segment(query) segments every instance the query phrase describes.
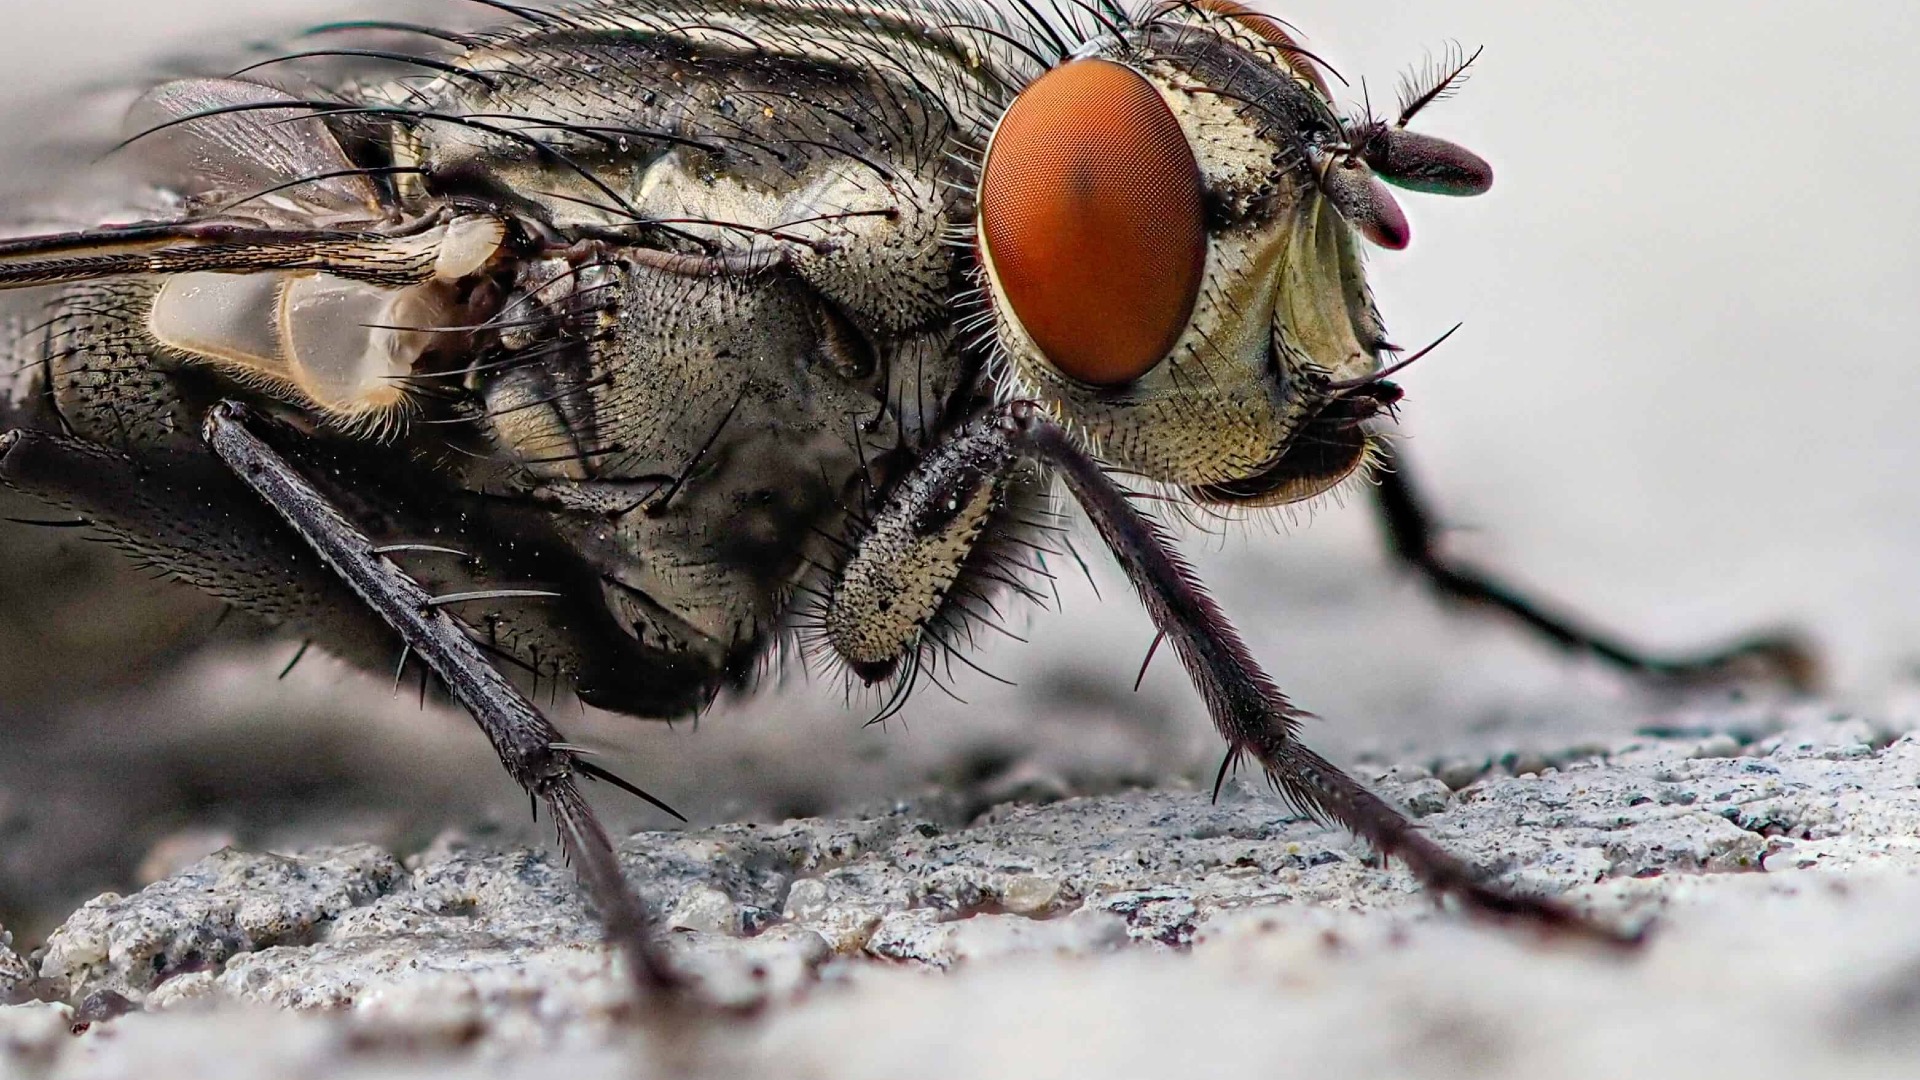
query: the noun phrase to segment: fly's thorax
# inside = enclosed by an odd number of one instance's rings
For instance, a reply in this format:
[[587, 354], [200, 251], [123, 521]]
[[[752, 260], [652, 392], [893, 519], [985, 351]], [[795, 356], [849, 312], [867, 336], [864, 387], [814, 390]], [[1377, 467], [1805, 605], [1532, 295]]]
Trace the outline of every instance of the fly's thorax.
[[[791, 41], [792, 53], [747, 48], [740, 33], [702, 34], [703, 17], [667, 36], [617, 32], [634, 13], [607, 7], [608, 30], [585, 42], [529, 34], [478, 47], [459, 62], [485, 80], [453, 76], [427, 91], [434, 113], [485, 118], [474, 124], [417, 125], [394, 143], [395, 163], [507, 200], [545, 236], [596, 236], [527, 260], [500, 306], [501, 333], [473, 368], [494, 449], [519, 467], [532, 496], [553, 507], [603, 581], [608, 610], [648, 648], [725, 656], [754, 647], [776, 624], [802, 574], [842, 558], [824, 538], [838, 535], [902, 446], [931, 440], [965, 378], [952, 298], [965, 278], [966, 252], [953, 244], [954, 205], [966, 201], [965, 163], [951, 154], [949, 110], [881, 68], [849, 70], [838, 46]], [[540, 127], [505, 130], [525, 115], [543, 118]], [[395, 91], [395, 108], [418, 99]]]
[[[1366, 285], [1355, 228], [1329, 198], [1315, 163], [1342, 135], [1318, 74], [1294, 45], [1246, 28], [1246, 16], [1222, 4], [1166, 13], [1133, 34], [1085, 50], [1028, 87], [995, 132], [982, 177], [978, 247], [1014, 392], [1040, 398], [1115, 464], [1159, 481], [1200, 488], [1242, 481], [1272, 467], [1328, 401], [1315, 387], [1376, 373], [1386, 340]], [[1154, 198], [1127, 204], [1145, 184]], [[1054, 214], [1044, 230], [1026, 225]]]
[[[646, 649], [701, 656], [718, 668], [755, 651], [781, 625], [789, 597], [803, 577], [844, 557], [835, 539], [851, 532], [850, 511], [887, 480], [888, 463], [909, 439], [923, 440], [961, 378], [951, 329], [875, 335], [860, 327], [791, 266], [772, 262], [750, 273], [716, 273], [694, 256], [668, 257], [650, 249], [587, 245], [568, 256], [530, 264], [503, 309], [514, 313], [495, 348], [474, 365], [495, 448], [519, 466], [529, 485], [524, 494], [556, 511], [563, 534], [599, 576], [609, 612]], [[909, 387], [923, 395], [931, 414], [896, 404]]]
[[[922, 71], [940, 36], [877, 38], [881, 8], [869, 20], [832, 5], [646, 6], [644, 11], [611, 4], [592, 7], [577, 31], [531, 30], [477, 46], [457, 60], [461, 71], [425, 88], [401, 84], [366, 89], [362, 95], [380, 107], [419, 110], [464, 121], [409, 126], [391, 140], [396, 163], [516, 203], [557, 234], [625, 232], [667, 249], [781, 260], [874, 333], [898, 333], [948, 319], [961, 253], [952, 245], [953, 206], [966, 198], [966, 167], [953, 145], [978, 146], [971, 125], [982, 89], [944, 65], [940, 77]], [[813, 20], [847, 39], [811, 37], [800, 29]], [[859, 64], [862, 53], [891, 49], [888, 63]]]
[[[872, 335], [894, 335], [950, 319], [949, 299], [959, 254], [945, 241], [955, 186], [936, 170], [898, 161], [891, 169], [838, 157], [822, 157], [780, 176], [777, 183], [703, 168], [698, 156], [675, 150], [660, 157], [647, 168], [633, 201], [649, 217], [674, 223], [675, 230], [721, 250], [750, 253], [749, 257], [786, 266]], [[742, 233], [740, 222], [766, 222], [763, 233]]]

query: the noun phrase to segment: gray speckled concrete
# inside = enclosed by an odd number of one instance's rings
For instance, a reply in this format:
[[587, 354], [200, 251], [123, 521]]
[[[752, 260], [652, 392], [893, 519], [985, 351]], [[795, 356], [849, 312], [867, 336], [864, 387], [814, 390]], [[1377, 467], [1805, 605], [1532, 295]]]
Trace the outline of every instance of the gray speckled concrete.
[[[543, 850], [489, 849], [450, 835], [405, 861], [368, 844], [287, 856], [223, 851], [131, 897], [104, 896], [77, 911], [28, 965], [0, 952], [0, 979], [65, 1000], [0, 1011], [0, 1061], [48, 1077], [530, 1075], [632, 1076], [688, 1068], [693, 1076], [1290, 1075], [1608, 1076], [1660, 1072], [1701, 1076], [1869, 1075], [1920, 1050], [1920, 740], [1808, 707], [1749, 717], [1748, 726], [1571, 751], [1468, 778], [1455, 763], [1450, 785], [1416, 764], [1377, 776], [1383, 790], [1425, 807], [1434, 836], [1530, 888], [1567, 895], [1603, 920], [1656, 926], [1652, 945], [1633, 957], [1473, 924], [1429, 904], [1402, 869], [1382, 866], [1346, 836], [1288, 816], [1265, 794], [1240, 785], [1216, 806], [1199, 792], [1163, 791], [1001, 806], [962, 823], [950, 798], [861, 817], [634, 835], [621, 849], [630, 875], [669, 920], [677, 955], [732, 1017], [679, 1025], [672, 1041], [641, 1023], [564, 870]], [[120, 999], [135, 1012], [73, 1035], [74, 1011]]]

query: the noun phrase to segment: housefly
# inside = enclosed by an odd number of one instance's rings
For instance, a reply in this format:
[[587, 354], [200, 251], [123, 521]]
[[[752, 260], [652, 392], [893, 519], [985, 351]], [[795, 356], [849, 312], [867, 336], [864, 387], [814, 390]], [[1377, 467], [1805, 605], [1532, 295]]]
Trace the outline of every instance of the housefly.
[[1394, 190], [1471, 197], [1493, 184], [1486, 161], [1413, 125], [1466, 78], [1467, 56], [1408, 83], [1396, 116], [1340, 111], [1332, 71], [1287, 24], [1225, 0], [1179, 0], [1129, 11], [1108, 0], [1000, 10], [965, 0], [601, 0], [547, 10], [479, 0], [498, 24], [480, 32], [388, 21], [323, 26], [304, 49], [232, 75], [168, 82], [140, 98], [112, 164], [128, 180], [124, 205], [84, 230], [0, 241], [0, 287], [44, 289], [47, 314], [14, 344], [19, 366], [0, 404], [0, 478], [149, 565], [374, 669], [423, 663], [480, 724], [508, 770], [550, 814], [602, 917], [645, 987], [679, 981], [575, 781], [624, 782], [580, 754], [529, 701], [528, 685], [563, 686], [588, 704], [643, 718], [686, 717], [790, 651], [879, 689], [889, 713], [956, 659], [968, 621], [996, 618], [1001, 597], [1030, 595], [1033, 553], [1058, 548], [1057, 490], [1083, 510], [1196, 687], [1234, 762], [1257, 765], [1292, 809], [1344, 825], [1473, 913], [1621, 939], [1555, 900], [1510, 890], [1424, 836], [1397, 810], [1299, 741], [1300, 712], [1261, 668], [1150, 511], [1238, 514], [1294, 504], [1371, 474], [1394, 550], [1448, 594], [1501, 608], [1561, 642], [1651, 676], [1711, 678], [1751, 663], [1798, 669], [1792, 645], [1767, 639], [1689, 661], [1641, 657], [1446, 559], [1378, 429], [1402, 398], [1388, 377], [1410, 358], [1392, 344], [1366, 284], [1363, 249], [1405, 247], [1412, 233]]

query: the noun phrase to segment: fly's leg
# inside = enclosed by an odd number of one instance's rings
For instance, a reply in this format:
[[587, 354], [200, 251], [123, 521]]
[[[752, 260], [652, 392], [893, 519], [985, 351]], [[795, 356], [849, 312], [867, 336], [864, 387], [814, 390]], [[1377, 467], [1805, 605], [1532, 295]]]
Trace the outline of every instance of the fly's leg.
[[1422, 495], [1390, 448], [1383, 447], [1374, 495], [1390, 552], [1421, 575], [1442, 597], [1485, 606], [1507, 614], [1536, 633], [1567, 649], [1586, 651], [1619, 668], [1638, 675], [1681, 683], [1708, 684], [1755, 678], [1774, 678], [1797, 690], [1811, 689], [1818, 681], [1818, 658], [1806, 642], [1788, 633], [1758, 634], [1721, 649], [1688, 656], [1661, 656], [1639, 650], [1531, 598], [1479, 569], [1457, 562], [1441, 549], [1444, 528], [1437, 525]]
[[1399, 811], [1297, 740], [1301, 715], [1253, 658], [1242, 640], [1160, 528], [1136, 509], [1130, 499], [1063, 429], [1032, 408], [1016, 403], [997, 425], [1011, 445], [1051, 466], [1061, 475], [1095, 525], [1206, 702], [1211, 718], [1235, 755], [1252, 755], [1289, 803], [1320, 818], [1338, 822], [1388, 855], [1398, 857], [1432, 890], [1456, 897], [1478, 914], [1591, 934], [1610, 942], [1632, 945], [1639, 938], [1591, 923], [1556, 900], [1513, 893], [1491, 882], [1486, 874], [1433, 842]]
[[1514, 893], [1493, 883], [1484, 872], [1435, 844], [1399, 811], [1297, 740], [1301, 714], [1251, 656], [1244, 643], [1163, 532], [1066, 432], [1029, 403], [1017, 402], [970, 426], [930, 452], [878, 515], [836, 584], [825, 620], [831, 644], [871, 681], [910, 655], [961, 573], [961, 562], [980, 535], [991, 507], [1022, 462], [1038, 463], [1062, 477], [1123, 569], [1157, 627], [1173, 647], [1234, 755], [1256, 759], [1286, 800], [1300, 810], [1344, 826], [1385, 854], [1400, 858], [1427, 887], [1456, 898], [1476, 914], [1591, 935], [1614, 944], [1632, 944], [1637, 938], [1592, 923], [1558, 901]]
[[610, 840], [576, 785], [575, 776], [586, 768], [566, 749], [560, 732], [491, 664], [463, 627], [387, 557], [267, 444], [246, 429], [242, 407], [224, 402], [209, 413], [203, 434], [216, 455], [296, 532], [297, 536], [438, 675], [452, 696], [475, 718], [511, 776], [552, 813], [566, 857], [577, 868], [612, 942], [627, 952], [635, 980], [645, 991], [676, 990], [682, 981], [653, 936], [654, 920], [622, 876]]
[[[580, 869], [612, 939], [629, 950], [636, 977], [649, 987], [674, 985], [675, 975], [649, 936], [646, 912], [621, 879], [608, 840], [574, 785], [571, 773], [591, 768], [554, 747], [561, 735], [490, 665], [445, 612], [425, 610], [425, 590], [383, 557], [371, 555], [371, 544], [326, 505], [284, 461], [220, 411], [208, 425], [216, 450], [250, 463], [248, 471], [234, 470], [207, 452], [146, 447], [137, 456], [87, 441], [41, 431], [17, 430], [0, 433], [0, 484], [85, 520], [88, 534], [171, 576], [272, 621], [322, 633], [332, 649], [369, 666], [388, 665], [403, 646], [430, 664], [481, 724], [515, 778], [550, 806], [570, 860]], [[290, 533], [280, 499], [297, 490], [305, 496], [286, 505], [303, 515]], [[254, 492], [272, 480], [271, 506]], [[409, 612], [411, 619], [394, 620], [395, 610]]]

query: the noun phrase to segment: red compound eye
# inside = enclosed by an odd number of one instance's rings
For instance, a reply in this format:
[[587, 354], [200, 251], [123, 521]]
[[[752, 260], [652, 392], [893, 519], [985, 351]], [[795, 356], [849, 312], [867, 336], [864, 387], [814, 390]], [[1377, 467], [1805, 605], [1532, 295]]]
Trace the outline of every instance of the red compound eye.
[[1188, 324], [1202, 280], [1207, 244], [1200, 173], [1184, 133], [1163, 99], [1142, 76], [1122, 65], [1102, 60], [1079, 60], [1050, 71], [1021, 92], [996, 130], [980, 184], [979, 213], [984, 254], [1008, 305], [1049, 362], [1071, 379], [1098, 386], [1121, 386], [1137, 380], [1164, 359]]

